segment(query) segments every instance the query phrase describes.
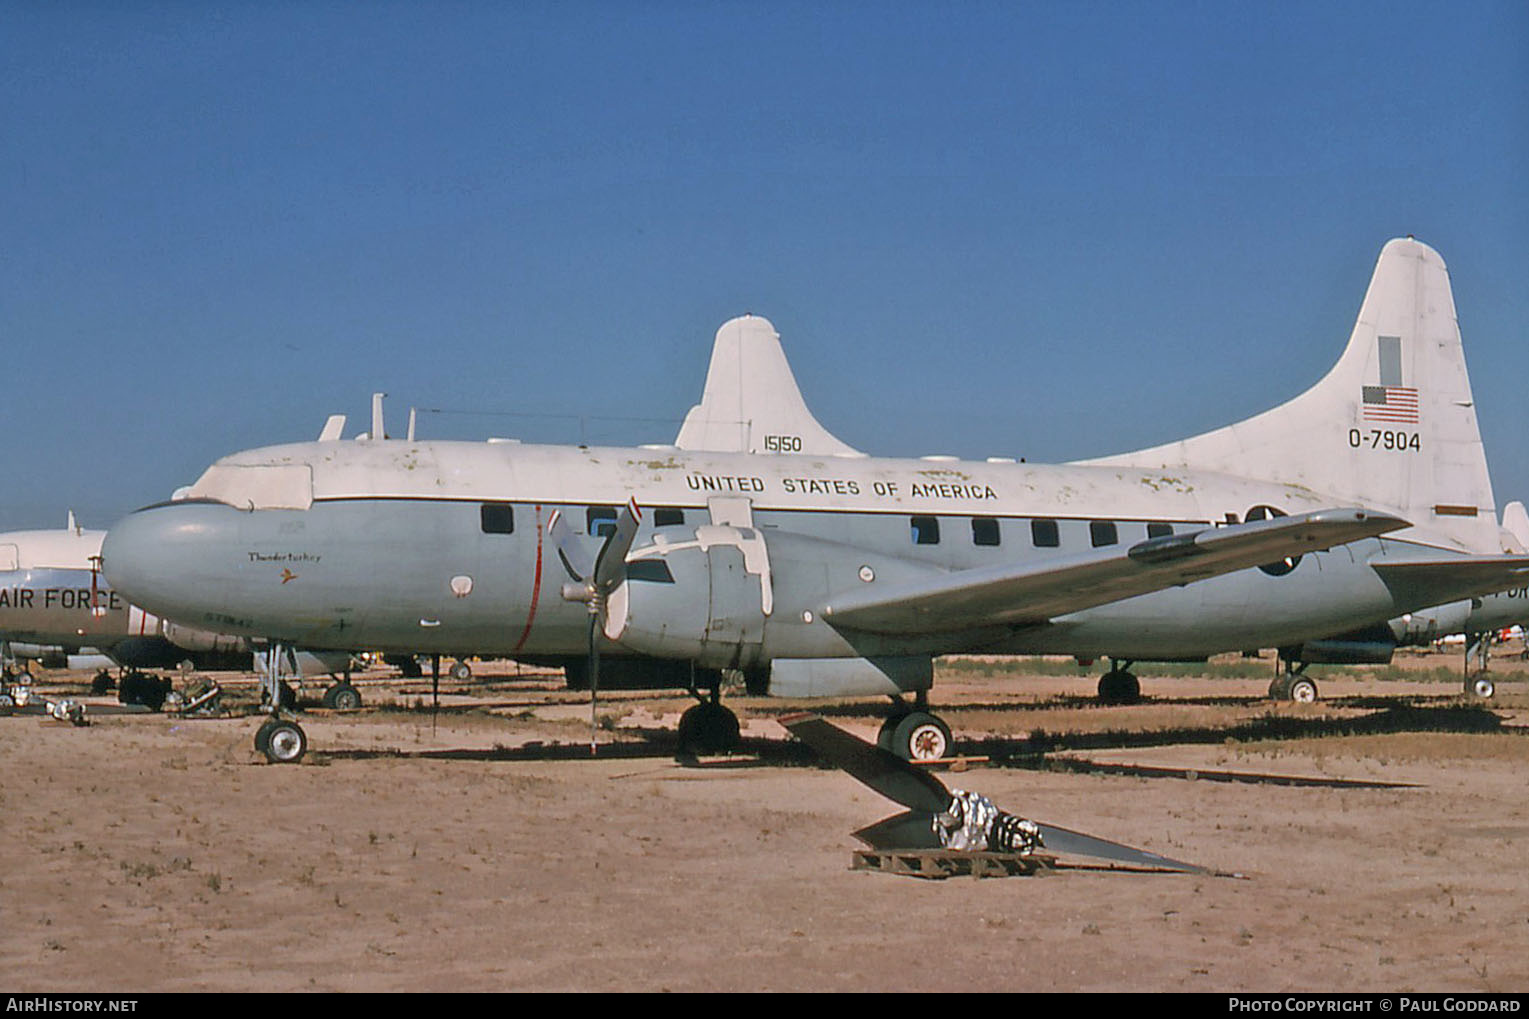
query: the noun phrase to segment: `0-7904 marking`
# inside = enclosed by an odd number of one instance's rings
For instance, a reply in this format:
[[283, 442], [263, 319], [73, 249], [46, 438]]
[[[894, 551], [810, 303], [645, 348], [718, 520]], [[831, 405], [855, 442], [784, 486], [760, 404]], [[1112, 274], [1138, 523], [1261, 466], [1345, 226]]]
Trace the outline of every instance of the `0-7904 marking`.
[[1363, 448], [1399, 451], [1417, 451], [1421, 449], [1420, 434], [1415, 432], [1397, 431], [1378, 429], [1363, 430], [1356, 428], [1351, 428], [1348, 433], [1348, 441], [1351, 448]]

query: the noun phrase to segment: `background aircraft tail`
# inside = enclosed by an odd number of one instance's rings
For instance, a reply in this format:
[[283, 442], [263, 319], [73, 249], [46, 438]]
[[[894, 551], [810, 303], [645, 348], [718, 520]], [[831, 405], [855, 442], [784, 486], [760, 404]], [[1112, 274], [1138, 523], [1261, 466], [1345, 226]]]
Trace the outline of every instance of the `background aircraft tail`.
[[1190, 467], [1302, 486], [1334, 498], [1336, 505], [1353, 505], [1393, 512], [1410, 521], [1428, 540], [1475, 552], [1500, 552], [1499, 528], [1446, 266], [1436, 251], [1411, 237], [1389, 241], [1382, 250], [1349, 343], [1335, 366], [1318, 383], [1291, 401], [1239, 423], [1178, 442], [1083, 463], [1159, 468]]
[[1529, 513], [1522, 502], [1515, 500], [1505, 504], [1502, 515], [1502, 548], [1504, 552], [1515, 553], [1529, 552]]
[[760, 453], [793, 453], [858, 457], [866, 456], [833, 436], [818, 422], [807, 407], [781, 347], [779, 336], [769, 320], [756, 316], [745, 316], [725, 322], [717, 333], [701, 403], [689, 410], [675, 443], [679, 449]]

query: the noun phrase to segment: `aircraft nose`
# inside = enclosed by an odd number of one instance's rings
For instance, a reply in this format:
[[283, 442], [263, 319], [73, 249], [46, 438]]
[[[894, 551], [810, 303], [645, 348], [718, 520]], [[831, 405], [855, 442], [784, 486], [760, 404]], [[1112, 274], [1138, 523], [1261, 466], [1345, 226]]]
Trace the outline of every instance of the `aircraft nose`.
[[113, 589], [123, 594], [131, 603], [162, 617], [196, 621], [217, 608], [231, 568], [237, 565], [233, 556], [238, 544], [240, 511], [221, 503], [182, 502], [155, 505], [132, 513], [109, 529], [102, 546], [102, 570]]

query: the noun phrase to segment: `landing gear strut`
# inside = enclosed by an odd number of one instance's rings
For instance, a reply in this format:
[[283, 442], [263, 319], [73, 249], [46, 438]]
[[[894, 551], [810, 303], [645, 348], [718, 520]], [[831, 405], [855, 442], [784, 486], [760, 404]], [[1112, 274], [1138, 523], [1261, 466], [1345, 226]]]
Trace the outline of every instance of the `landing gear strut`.
[[1128, 670], [1133, 663], [1129, 660], [1122, 663], [1112, 657], [1110, 671], [1103, 675], [1098, 683], [1097, 696], [1099, 701], [1108, 704], [1131, 704], [1140, 700], [1140, 684], [1138, 678]]
[[282, 695], [285, 684], [280, 681], [280, 663], [284, 655], [291, 656], [290, 646], [273, 642], [266, 660], [266, 669], [262, 679], [262, 686], [272, 715], [257, 731], [254, 741], [255, 748], [271, 763], [298, 763], [304, 755], [307, 747], [306, 735], [298, 722], [282, 716], [281, 711], [287, 705]]

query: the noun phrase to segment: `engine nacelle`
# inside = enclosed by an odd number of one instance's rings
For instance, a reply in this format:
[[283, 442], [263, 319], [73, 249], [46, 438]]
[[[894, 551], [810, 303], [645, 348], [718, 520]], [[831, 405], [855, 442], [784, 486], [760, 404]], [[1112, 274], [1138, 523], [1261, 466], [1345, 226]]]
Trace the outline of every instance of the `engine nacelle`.
[[717, 668], [754, 666], [759, 660], [766, 619], [773, 610], [773, 590], [765, 539], [757, 529], [724, 525], [704, 525], [696, 529], [694, 540], [677, 542], [658, 537], [652, 545], [633, 554], [626, 565], [626, 579], [610, 594], [606, 614], [605, 636], [631, 649], [657, 658], [686, 659], [701, 665]]
[[779, 658], [772, 662], [768, 690], [769, 696], [795, 698], [824, 697], [896, 696], [931, 689], [933, 681], [933, 664], [931, 658], [924, 656], [899, 656], [895, 657], [811, 659]]
[[1281, 659], [1309, 664], [1390, 664], [1397, 641], [1391, 629], [1386, 623], [1377, 625], [1323, 639], [1305, 642], [1300, 645], [1279, 648]]
[[188, 651], [201, 651], [222, 653], [248, 651], [249, 643], [246, 638], [203, 630], [164, 620], [161, 626], [161, 631], [165, 638], [178, 647]]
[[1465, 600], [1406, 614], [1390, 621], [1389, 626], [1399, 645], [1426, 645], [1447, 635], [1465, 632], [1471, 612], [1481, 604], [1474, 600]]

